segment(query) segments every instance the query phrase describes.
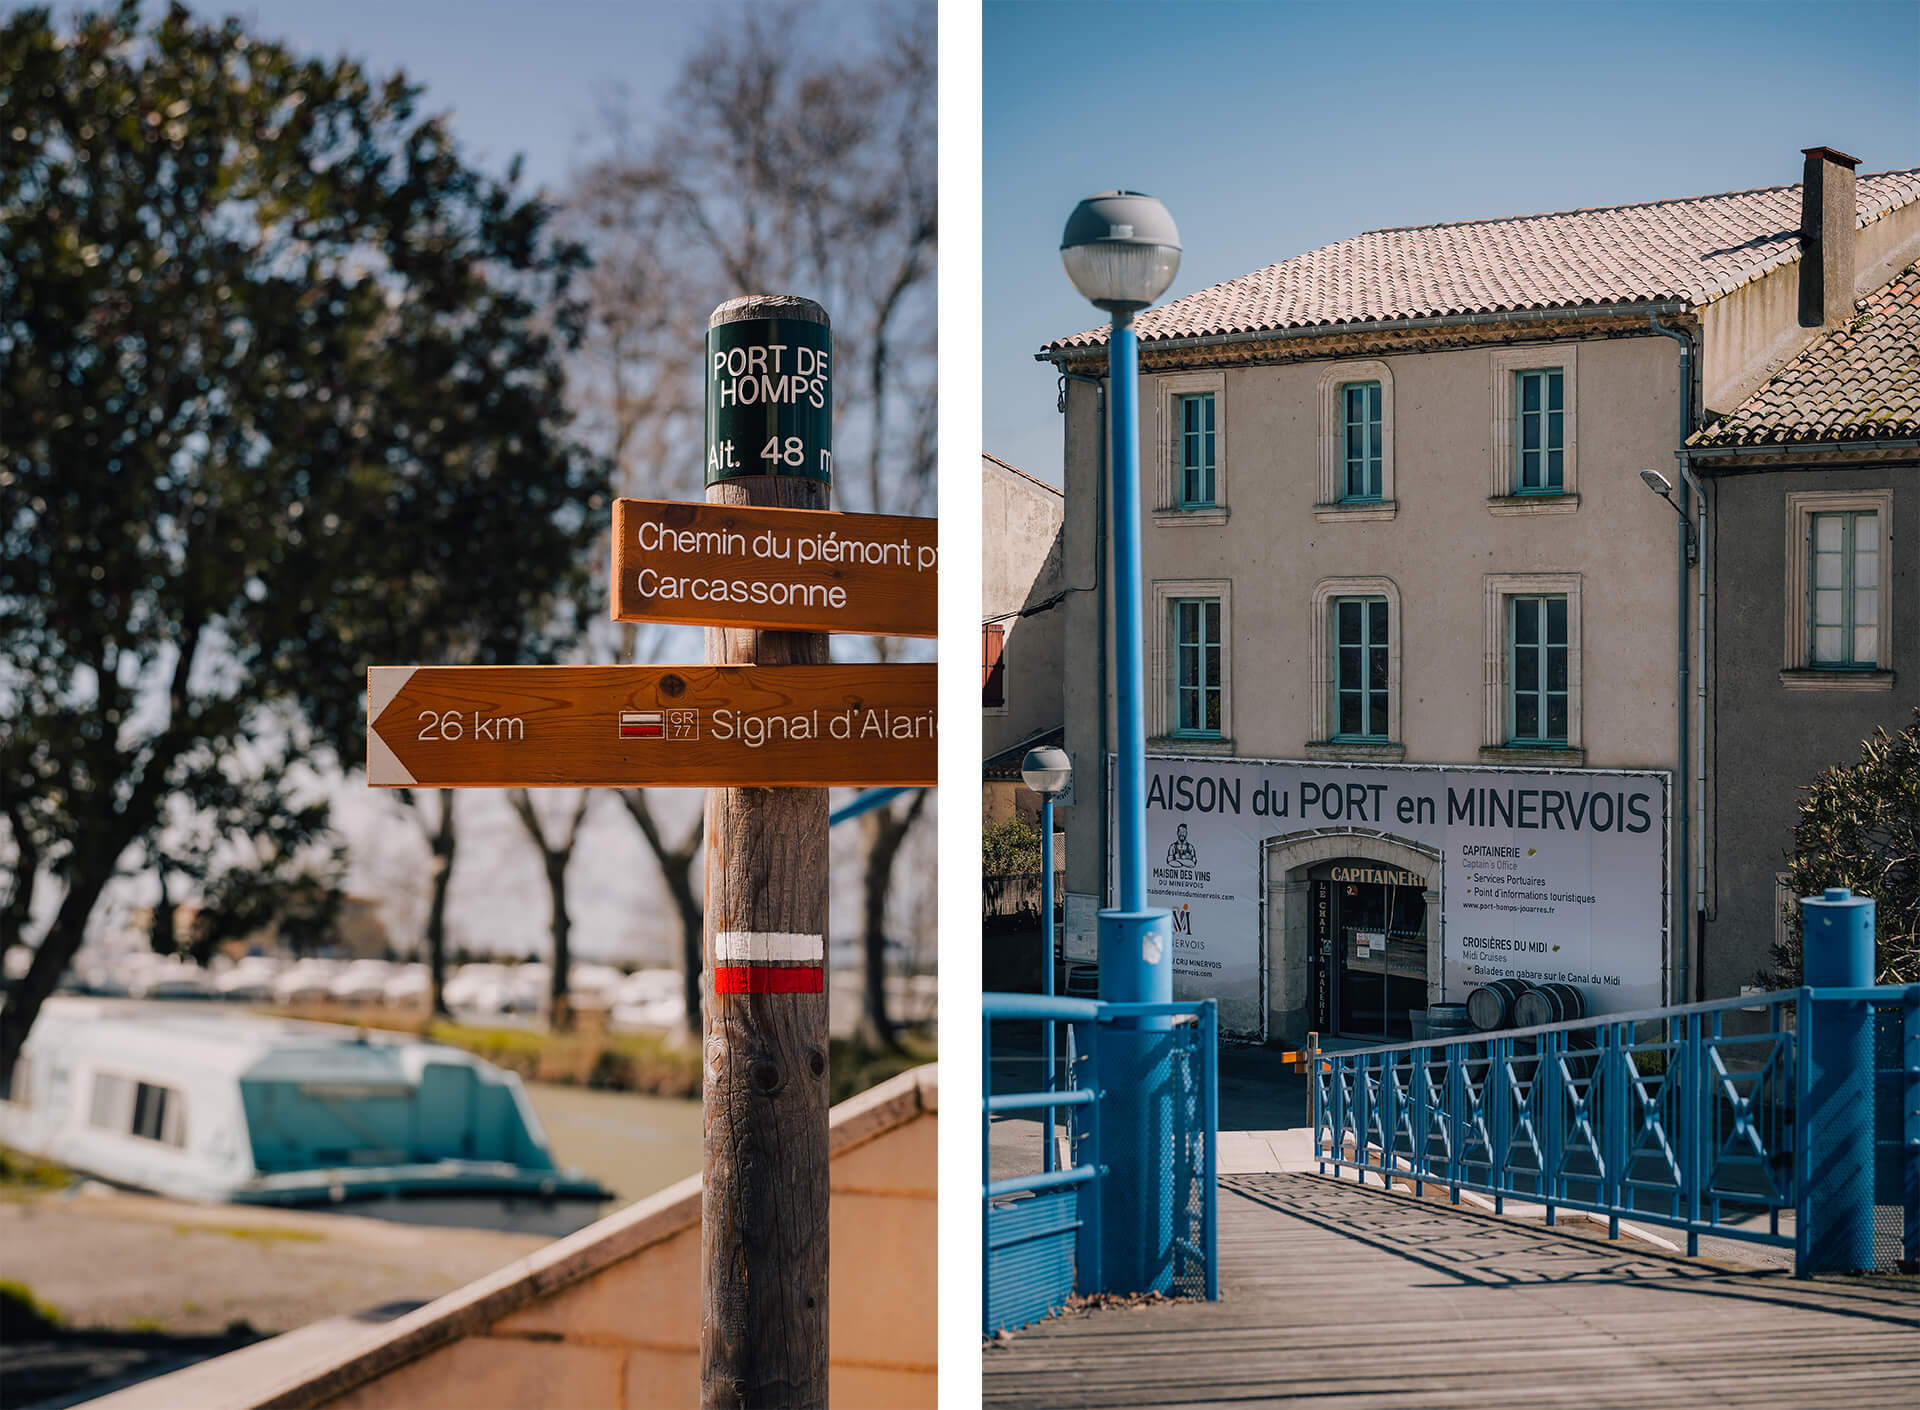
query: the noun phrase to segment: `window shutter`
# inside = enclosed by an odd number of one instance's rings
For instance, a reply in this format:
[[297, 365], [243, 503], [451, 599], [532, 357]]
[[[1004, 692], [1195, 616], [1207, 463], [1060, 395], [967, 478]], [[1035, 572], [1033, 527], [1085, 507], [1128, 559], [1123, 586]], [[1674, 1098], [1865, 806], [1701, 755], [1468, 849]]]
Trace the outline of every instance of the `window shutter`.
[[983, 629], [983, 708], [1001, 708], [1005, 705], [1004, 682], [1005, 668], [1003, 658], [1005, 627], [1000, 624], [988, 624]]

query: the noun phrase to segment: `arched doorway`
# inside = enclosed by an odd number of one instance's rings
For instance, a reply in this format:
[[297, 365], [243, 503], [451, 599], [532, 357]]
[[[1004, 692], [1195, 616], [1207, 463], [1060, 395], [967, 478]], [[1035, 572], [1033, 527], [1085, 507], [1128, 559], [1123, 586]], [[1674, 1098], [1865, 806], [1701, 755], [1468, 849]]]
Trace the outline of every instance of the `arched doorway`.
[[1269, 839], [1264, 848], [1267, 889], [1265, 953], [1269, 1040], [1292, 1048], [1303, 1044], [1308, 1032], [1385, 1040], [1412, 1037], [1414, 1013], [1441, 997], [1441, 854], [1437, 849], [1382, 834], [1346, 829], [1326, 829]]

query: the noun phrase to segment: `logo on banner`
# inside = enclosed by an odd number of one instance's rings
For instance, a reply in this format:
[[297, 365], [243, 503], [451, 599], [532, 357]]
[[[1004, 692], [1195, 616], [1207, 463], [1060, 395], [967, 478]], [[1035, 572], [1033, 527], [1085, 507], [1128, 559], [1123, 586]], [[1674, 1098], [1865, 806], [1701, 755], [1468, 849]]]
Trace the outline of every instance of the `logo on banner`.
[[1170, 867], [1191, 868], [1197, 866], [1199, 862], [1197, 850], [1188, 839], [1188, 826], [1183, 823], [1178, 825], [1175, 841], [1170, 844], [1166, 856], [1166, 864]]

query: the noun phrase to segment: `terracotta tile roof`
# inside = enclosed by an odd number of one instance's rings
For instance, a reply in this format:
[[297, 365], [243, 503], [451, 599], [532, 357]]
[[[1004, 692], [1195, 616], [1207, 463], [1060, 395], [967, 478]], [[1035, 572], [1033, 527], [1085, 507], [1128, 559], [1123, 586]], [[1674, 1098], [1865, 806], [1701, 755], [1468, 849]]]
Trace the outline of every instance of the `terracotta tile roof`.
[[[1797, 184], [1749, 191], [1520, 217], [1372, 231], [1304, 254], [1147, 311], [1135, 323], [1141, 342], [1451, 315], [1667, 301], [1702, 305], [1799, 256], [1801, 186]], [[1859, 177], [1856, 204], [1861, 226], [1920, 198], [1920, 168]], [[1107, 329], [1102, 327], [1049, 343], [1044, 352], [1105, 345]]]
[[1856, 304], [1857, 316], [1848, 324], [1827, 334], [1788, 364], [1739, 407], [1689, 438], [1690, 447], [1710, 447], [1908, 439], [1920, 434], [1920, 270], [1911, 265], [1895, 279]]

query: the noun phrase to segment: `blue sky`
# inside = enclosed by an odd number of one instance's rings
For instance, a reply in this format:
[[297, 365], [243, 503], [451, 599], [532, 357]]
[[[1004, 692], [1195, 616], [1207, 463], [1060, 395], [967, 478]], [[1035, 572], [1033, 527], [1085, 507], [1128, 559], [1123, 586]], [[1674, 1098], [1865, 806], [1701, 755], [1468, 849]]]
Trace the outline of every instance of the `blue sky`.
[[1170, 299], [1368, 229], [1623, 203], [1797, 182], [1803, 146], [1830, 145], [1860, 158], [1862, 172], [1920, 165], [1920, 3], [1819, 3], [1310, 4], [1265, 0], [1181, 0], [1090, 4], [1080, 0], [986, 0], [983, 7], [984, 413], [986, 451], [1058, 484], [1062, 441], [1051, 369], [1031, 359], [1043, 341], [1105, 322], [1069, 286], [1056, 255], [1061, 227], [1079, 197], [1117, 186], [1146, 191], [1166, 201], [1183, 234], [1184, 260]]

